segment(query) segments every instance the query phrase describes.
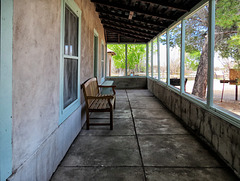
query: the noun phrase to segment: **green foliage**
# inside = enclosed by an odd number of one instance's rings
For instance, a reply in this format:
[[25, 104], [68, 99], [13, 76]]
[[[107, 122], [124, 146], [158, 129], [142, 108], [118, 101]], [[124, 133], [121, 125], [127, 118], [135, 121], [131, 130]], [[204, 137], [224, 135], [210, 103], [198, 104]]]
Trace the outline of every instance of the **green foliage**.
[[234, 60], [236, 65], [234, 66], [238, 68], [240, 63], [240, 2], [236, 0], [218, 0], [216, 4], [216, 28], [217, 32], [216, 33], [216, 46], [215, 44], [216, 49], [220, 52], [220, 54], [223, 58], [227, 58], [232, 57]]
[[[128, 47], [127, 60], [127, 65], [128, 70], [137, 71], [141, 71], [145, 70], [146, 65], [145, 64], [144, 59], [146, 56], [146, 45], [144, 44], [128, 44], [127, 47]], [[109, 49], [113, 50], [116, 54], [113, 58], [115, 66], [117, 69], [122, 68], [120, 69], [125, 69], [125, 44], [109, 44], [108, 47]]]
[[201, 54], [200, 51], [194, 51], [196, 52], [187, 53], [186, 55], [185, 62], [185, 66], [186, 68], [191, 70], [196, 71], [198, 67]]
[[108, 46], [107, 44], [108, 48], [115, 52], [116, 54], [117, 55], [113, 56], [113, 60], [116, 68], [119, 69], [119, 68], [124, 69], [125, 69], [125, 45], [123, 44], [108, 44]]

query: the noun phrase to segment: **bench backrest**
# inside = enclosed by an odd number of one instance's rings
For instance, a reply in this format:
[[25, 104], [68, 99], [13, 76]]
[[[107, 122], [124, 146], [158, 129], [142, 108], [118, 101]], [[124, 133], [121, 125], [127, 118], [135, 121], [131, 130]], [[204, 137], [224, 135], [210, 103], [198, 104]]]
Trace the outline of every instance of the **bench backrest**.
[[88, 100], [87, 102], [87, 96], [97, 96], [99, 94], [99, 90], [98, 85], [97, 78], [94, 77], [89, 79], [84, 83], [83, 82], [82, 86], [85, 98], [87, 104], [87, 106], [92, 104], [90, 103], [94, 100]]

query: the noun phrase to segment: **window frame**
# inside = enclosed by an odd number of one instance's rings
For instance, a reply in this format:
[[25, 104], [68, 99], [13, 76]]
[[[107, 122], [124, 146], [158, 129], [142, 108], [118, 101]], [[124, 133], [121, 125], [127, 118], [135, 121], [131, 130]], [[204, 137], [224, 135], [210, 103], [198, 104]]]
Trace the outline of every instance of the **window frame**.
[[[160, 85], [167, 87], [170, 90], [180, 95], [198, 106], [223, 119], [235, 126], [240, 127], [239, 116], [234, 114], [228, 113], [227, 111], [220, 109], [213, 104], [213, 80], [214, 74], [213, 76], [214, 62], [214, 40], [215, 34], [214, 36], [215, 26], [215, 0], [203, 0], [193, 8], [187, 13], [181, 17], [180, 16], [179, 21], [174, 23], [164, 30], [163, 33], [159, 34], [158, 37], [162, 36], [163, 34], [167, 33], [167, 46], [166, 50], [167, 54], [167, 83], [160, 80], [154, 80], [159, 81]], [[208, 36], [209, 36], [208, 40], [209, 45], [208, 56], [208, 69], [207, 92], [207, 96], [206, 101], [201, 101], [203, 100], [198, 99], [193, 95], [184, 92], [184, 66], [185, 54], [184, 56], [185, 48], [185, 19], [190, 16], [203, 7], [208, 3], [209, 5], [209, 32]], [[179, 23], [182, 23], [181, 30], [181, 51], [180, 60], [181, 68], [180, 66], [181, 86], [180, 90], [170, 85], [169, 77], [170, 72], [169, 68], [169, 30], [170, 30]], [[152, 40], [147, 43], [147, 45], [152, 41]], [[150, 75], [146, 77], [151, 78]], [[149, 73], [147, 70], [147, 76]]]
[[[62, 0], [62, 4], [61, 23], [61, 31], [60, 50], [60, 102], [60, 109], [59, 124], [63, 123], [76, 109], [80, 107], [80, 72], [81, 52], [81, 16], [82, 12], [78, 6], [74, 1], [75, 0]], [[78, 68], [77, 93], [77, 99], [65, 108], [64, 107], [64, 60], [65, 58], [74, 59], [78, 61]], [[64, 49], [65, 41], [64, 43], [65, 37], [65, 9], [67, 5], [69, 7], [71, 11], [73, 11], [78, 18], [78, 56], [74, 56], [66, 55], [64, 53]]]
[[1, 106], [0, 113], [0, 132], [1, 136], [0, 141], [0, 180], [6, 180], [12, 173], [12, 150], [13, 152], [12, 145], [12, 129], [13, 125], [12, 120], [12, 89], [13, 91], [12, 82], [12, 75], [13, 69], [12, 71], [13, 53], [13, 14], [14, 4], [12, 0], [1, 0], [0, 3], [1, 12], [0, 21], [0, 58], [0, 75], [1, 79], [0, 84], [1, 89], [0, 90], [0, 108]]

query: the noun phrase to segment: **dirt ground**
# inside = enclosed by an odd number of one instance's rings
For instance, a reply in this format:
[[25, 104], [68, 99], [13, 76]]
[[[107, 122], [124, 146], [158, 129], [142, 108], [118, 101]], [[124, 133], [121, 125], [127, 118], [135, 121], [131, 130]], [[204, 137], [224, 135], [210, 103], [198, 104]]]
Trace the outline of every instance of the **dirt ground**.
[[[213, 101], [215, 105], [227, 110], [240, 116], [240, 85], [238, 88], [238, 100], [235, 100], [236, 86], [237, 85], [230, 85], [229, 83], [225, 83], [225, 84], [220, 83], [220, 80], [214, 79], [214, 88]], [[187, 92], [191, 93], [192, 91], [193, 86], [194, 82], [193, 79], [191, 82], [191, 80], [187, 82], [186, 89]], [[223, 98], [221, 103], [221, 101], [223, 87], [224, 85]]]

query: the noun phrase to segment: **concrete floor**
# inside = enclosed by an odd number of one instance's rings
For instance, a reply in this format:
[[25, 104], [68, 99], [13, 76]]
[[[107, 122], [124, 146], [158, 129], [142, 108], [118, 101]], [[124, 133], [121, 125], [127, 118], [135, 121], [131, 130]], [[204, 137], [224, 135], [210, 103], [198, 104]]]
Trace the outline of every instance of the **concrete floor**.
[[[204, 180], [225, 181], [238, 180], [228, 168], [217, 160], [214, 156], [191, 135], [187, 132], [171, 113], [169, 113], [153, 95], [147, 90], [117, 90], [117, 100], [116, 109], [114, 113], [114, 128], [111, 132], [107, 126], [97, 127], [91, 126], [89, 130], [83, 129], [74, 142], [52, 178], [52, 181], [82, 181], [88, 181], [92, 180], [101, 181], [139, 181], [143, 180], [156, 181], [163, 181], [190, 180], [199, 181]], [[109, 121], [109, 113], [95, 113], [91, 115], [91, 122], [100, 122]]]

